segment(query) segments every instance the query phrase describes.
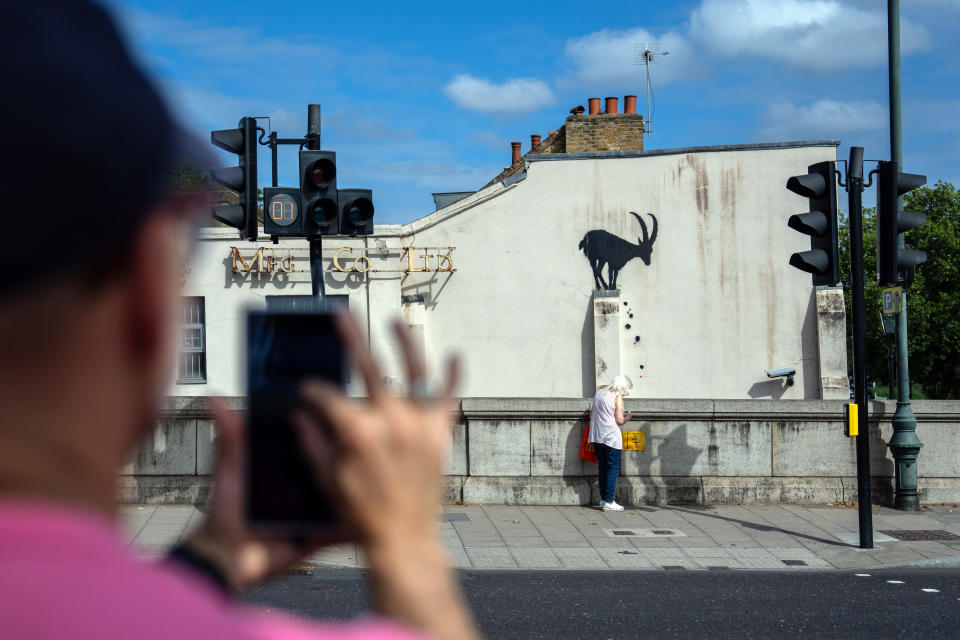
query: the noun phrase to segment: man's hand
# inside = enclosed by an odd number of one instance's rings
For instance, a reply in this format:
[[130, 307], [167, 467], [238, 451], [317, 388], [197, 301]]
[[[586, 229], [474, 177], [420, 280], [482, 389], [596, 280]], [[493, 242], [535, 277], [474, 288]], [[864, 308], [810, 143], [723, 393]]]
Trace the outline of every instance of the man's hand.
[[206, 521], [185, 543], [188, 547], [213, 562], [224, 574], [233, 591], [239, 591], [281, 572], [319, 547], [321, 541], [299, 544], [277, 538], [266, 539], [255, 536], [246, 528], [243, 517], [244, 491], [243, 465], [245, 442], [244, 426], [236, 413], [228, 411], [219, 402], [211, 401], [211, 407], [218, 429], [213, 491]]
[[[457, 383], [458, 367], [455, 361], [450, 362], [445, 389], [439, 398], [405, 398], [390, 396], [383, 383], [383, 378], [352, 321], [342, 316], [338, 318], [338, 328], [365, 381], [370, 399], [360, 405], [351, 402], [334, 386], [318, 381], [309, 381], [302, 386], [307, 410], [296, 414], [295, 420], [308, 456], [314, 460], [319, 482], [334, 484], [325, 488], [358, 541], [374, 550], [397, 544], [401, 535], [409, 541], [437, 538], [437, 509], [441, 501], [443, 463], [448, 452], [452, 435], [453, 390]], [[425, 380], [423, 366], [415, 355], [405, 330], [395, 325], [395, 331], [403, 349], [411, 389], [422, 388]]]
[[307, 382], [303, 389], [307, 409], [294, 418], [308, 457], [314, 461], [319, 482], [326, 487], [351, 531], [363, 546], [370, 566], [374, 606], [378, 611], [440, 639], [467, 639], [479, 637], [460, 595], [445, 549], [439, 539], [437, 516], [443, 488], [443, 465], [452, 437], [453, 394], [459, 377], [457, 360], [450, 360], [444, 391], [436, 398], [425, 397], [426, 373], [405, 329], [397, 323], [394, 330], [403, 350], [411, 398], [391, 397], [383, 384], [384, 379], [366, 347], [355, 322], [345, 316], [339, 316], [338, 327], [368, 390], [369, 400], [358, 406], [347, 399], [338, 388], [319, 382]]

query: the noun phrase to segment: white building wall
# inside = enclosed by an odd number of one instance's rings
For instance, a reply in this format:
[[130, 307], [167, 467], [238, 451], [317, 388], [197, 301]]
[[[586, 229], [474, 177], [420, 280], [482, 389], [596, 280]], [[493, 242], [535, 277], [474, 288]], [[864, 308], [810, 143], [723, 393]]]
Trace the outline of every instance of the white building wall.
[[[373, 268], [407, 269], [402, 247], [452, 247], [453, 272], [352, 274], [329, 273], [326, 282], [327, 294], [347, 294], [384, 361], [385, 376], [403, 378], [399, 360], [389, 337], [388, 319], [401, 315], [401, 296], [424, 295], [423, 334], [431, 370], [439, 372], [444, 354], [456, 350], [464, 355], [465, 374], [462, 397], [589, 397], [594, 391], [593, 274], [579, 244], [587, 230], [602, 229], [636, 242], [641, 231], [631, 211], [643, 215], [651, 232], [650, 212], [659, 220], [650, 266], [635, 258], [620, 271], [620, 369], [635, 380], [635, 396], [669, 398], [820, 398], [816, 311], [810, 276], [788, 265], [789, 254], [809, 248], [808, 238], [786, 227], [788, 215], [806, 210], [807, 202], [783, 188], [789, 176], [804, 173], [808, 164], [835, 158], [834, 145], [659, 154], [607, 154], [602, 158], [565, 157], [528, 163], [526, 178], [507, 187], [498, 184], [405, 226], [378, 227], [375, 237], [327, 240], [327, 260], [339, 246], [367, 247]], [[306, 241], [256, 244], [282, 253], [292, 246], [300, 272], [284, 276], [231, 275], [230, 246], [242, 246], [241, 253], [249, 261], [256, 247], [236, 241], [233, 230], [216, 230], [200, 243], [183, 294], [206, 297], [208, 385], [176, 385], [173, 395], [242, 394], [241, 318], [243, 305], [264, 305], [264, 295], [310, 295]], [[796, 385], [766, 379], [764, 369], [796, 365]], [[422, 249], [415, 254], [415, 266], [421, 266]]]

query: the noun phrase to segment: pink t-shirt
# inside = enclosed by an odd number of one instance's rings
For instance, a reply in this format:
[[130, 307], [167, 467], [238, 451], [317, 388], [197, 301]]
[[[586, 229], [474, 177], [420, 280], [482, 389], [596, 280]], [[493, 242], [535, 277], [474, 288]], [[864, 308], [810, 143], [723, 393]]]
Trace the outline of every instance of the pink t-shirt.
[[34, 502], [0, 499], [0, 637], [29, 640], [107, 640], [115, 638], [145, 640], [227, 639], [232, 640], [311, 640], [341, 638], [351, 639], [410, 640], [420, 637], [384, 620], [369, 619], [352, 623], [313, 623], [230, 601], [202, 578], [172, 563], [147, 563], [134, 558], [108, 520], [80, 509]]

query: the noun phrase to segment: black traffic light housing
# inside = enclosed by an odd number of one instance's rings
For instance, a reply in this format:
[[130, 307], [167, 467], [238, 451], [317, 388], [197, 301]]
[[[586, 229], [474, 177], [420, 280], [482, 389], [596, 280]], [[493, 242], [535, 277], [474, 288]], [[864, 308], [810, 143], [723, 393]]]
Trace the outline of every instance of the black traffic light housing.
[[302, 236], [301, 198], [299, 189], [287, 187], [264, 187], [264, 234], [274, 236]]
[[338, 194], [340, 228], [339, 233], [343, 235], [369, 235], [373, 233], [374, 206], [372, 200], [372, 189], [339, 189]]
[[921, 225], [928, 221], [924, 213], [899, 210], [899, 197], [927, 183], [926, 176], [915, 174], [900, 173], [896, 161], [880, 161], [878, 165], [877, 226], [877, 262], [878, 280], [881, 285], [893, 285], [911, 282], [915, 267], [927, 260], [927, 254], [923, 251], [898, 248], [898, 234]]
[[812, 274], [812, 282], [814, 286], [825, 285], [834, 285], [840, 280], [839, 271], [837, 200], [835, 170], [835, 164], [832, 160], [809, 165], [807, 175], [793, 176], [787, 182], [786, 187], [794, 193], [809, 198], [810, 212], [792, 215], [788, 220], [789, 227], [810, 236], [810, 250], [792, 254], [789, 261], [792, 266]]
[[313, 237], [323, 235], [334, 235], [340, 233], [336, 180], [336, 155], [334, 151], [301, 150], [299, 155], [301, 212], [302, 218], [302, 236]]
[[256, 119], [249, 117], [240, 118], [237, 129], [217, 130], [211, 132], [211, 143], [240, 157], [238, 166], [212, 170], [212, 178], [217, 182], [238, 192], [239, 200], [237, 204], [214, 206], [213, 217], [220, 222], [239, 229], [241, 240], [256, 240], [258, 236], [257, 203], [257, 134]]

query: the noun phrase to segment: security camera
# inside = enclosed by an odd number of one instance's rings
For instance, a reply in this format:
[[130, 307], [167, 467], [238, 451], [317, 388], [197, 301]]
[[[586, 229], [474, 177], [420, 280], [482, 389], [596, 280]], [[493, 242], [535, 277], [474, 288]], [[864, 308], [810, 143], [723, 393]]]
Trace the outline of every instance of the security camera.
[[796, 368], [792, 366], [777, 368], [764, 371], [769, 378], [783, 377], [787, 377], [787, 385], [789, 386], [794, 384], [794, 377], [796, 373]]

